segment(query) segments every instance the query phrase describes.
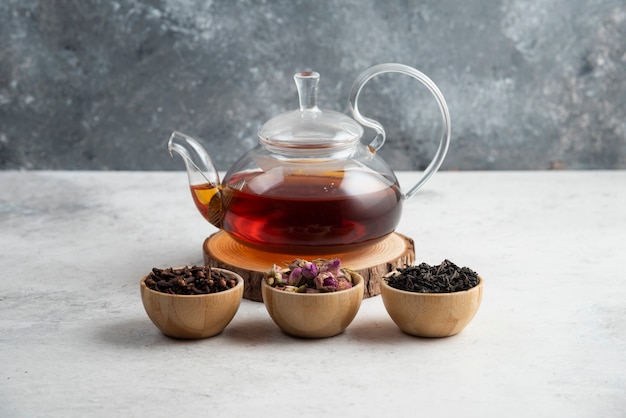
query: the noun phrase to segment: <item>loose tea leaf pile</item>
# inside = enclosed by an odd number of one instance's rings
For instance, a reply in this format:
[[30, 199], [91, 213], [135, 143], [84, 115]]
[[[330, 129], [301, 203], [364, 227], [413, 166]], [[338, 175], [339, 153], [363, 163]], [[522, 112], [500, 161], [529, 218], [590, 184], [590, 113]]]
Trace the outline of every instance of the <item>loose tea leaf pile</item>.
[[153, 268], [151, 272], [145, 281], [146, 286], [150, 289], [164, 293], [184, 295], [195, 295], [215, 293], [227, 290], [237, 285], [237, 280], [209, 267], [197, 266], [186, 267], [176, 269], [172, 268], [163, 269]]
[[410, 266], [403, 268], [399, 268], [385, 277], [388, 284], [396, 289], [420, 293], [449, 293], [468, 290], [478, 285], [479, 281], [477, 273], [466, 267], [459, 268], [458, 266], [448, 260], [444, 260], [439, 266], [431, 266], [426, 263], [422, 263], [416, 266]]

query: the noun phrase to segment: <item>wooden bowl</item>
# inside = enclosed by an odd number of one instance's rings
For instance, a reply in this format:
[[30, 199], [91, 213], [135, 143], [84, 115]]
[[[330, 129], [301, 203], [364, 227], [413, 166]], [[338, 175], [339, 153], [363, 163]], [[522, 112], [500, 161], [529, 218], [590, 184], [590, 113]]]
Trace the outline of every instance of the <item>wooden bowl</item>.
[[295, 293], [276, 289], [266, 284], [265, 280], [261, 281], [263, 302], [271, 318], [281, 330], [292, 336], [306, 338], [322, 338], [331, 337], [341, 333], [350, 325], [359, 310], [364, 292], [364, 281], [362, 276], [354, 273], [354, 284], [352, 288], [335, 292], [321, 293]]
[[234, 317], [240, 305], [243, 296], [244, 284], [243, 278], [234, 272], [217, 268], [212, 268], [237, 280], [237, 285], [227, 290], [215, 293], [199, 295], [178, 295], [159, 292], [148, 288], [145, 283], [146, 276], [140, 281], [140, 289], [143, 305], [149, 317], [156, 327], [160, 329], [162, 333], [170, 337], [185, 339], [200, 339], [214, 336], [222, 332]]
[[483, 290], [483, 279], [479, 277], [478, 285], [466, 291], [447, 293], [419, 293], [400, 290], [392, 287], [383, 279], [381, 283], [381, 293], [384, 305], [391, 318], [400, 329], [405, 333], [421, 337], [445, 337], [455, 335], [464, 329], [474, 317], [481, 303]]

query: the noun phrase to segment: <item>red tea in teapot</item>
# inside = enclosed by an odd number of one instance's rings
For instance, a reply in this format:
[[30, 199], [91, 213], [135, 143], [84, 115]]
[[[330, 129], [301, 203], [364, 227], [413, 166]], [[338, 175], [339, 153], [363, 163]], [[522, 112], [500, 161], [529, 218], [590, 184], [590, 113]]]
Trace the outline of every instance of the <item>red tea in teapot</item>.
[[[390, 184], [382, 178], [373, 183], [371, 176], [364, 180], [364, 174], [352, 171], [349, 175], [323, 176], [301, 175], [274, 176], [267, 173], [247, 178], [242, 187], [233, 188], [227, 185], [222, 189], [223, 203], [226, 208], [222, 222], [222, 228], [242, 243], [270, 250], [297, 251], [297, 246], [308, 252], [314, 247], [324, 249], [349, 243], [353, 246], [376, 241], [394, 231], [401, 214], [401, 193], [397, 183]], [[217, 190], [202, 186], [192, 186], [195, 203], [202, 213], [211, 216], [208, 203]], [[238, 184], [235, 177], [229, 184]]]

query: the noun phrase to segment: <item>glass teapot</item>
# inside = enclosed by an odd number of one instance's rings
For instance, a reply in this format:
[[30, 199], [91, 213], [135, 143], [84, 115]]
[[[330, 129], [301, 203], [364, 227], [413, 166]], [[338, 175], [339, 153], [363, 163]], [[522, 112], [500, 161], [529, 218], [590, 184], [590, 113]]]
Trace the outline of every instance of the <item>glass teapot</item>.
[[[168, 150], [179, 153], [186, 165], [192, 197], [199, 211], [210, 223], [224, 231], [241, 244], [266, 251], [293, 254], [313, 254], [349, 251], [378, 242], [394, 231], [400, 219], [403, 201], [411, 197], [440, 168], [448, 149], [450, 138], [450, 118], [446, 103], [439, 89], [427, 76], [415, 69], [401, 64], [380, 64], [363, 72], [354, 82], [349, 99], [353, 119], [339, 112], [320, 109], [317, 104], [318, 72], [301, 72], [294, 76], [299, 97], [299, 109], [278, 115], [264, 124], [258, 132], [258, 145], [241, 157], [226, 173], [222, 181], [209, 155], [196, 140], [179, 132], [173, 132], [168, 143]], [[358, 99], [364, 85], [374, 77], [384, 73], [399, 73], [411, 76], [425, 85], [437, 101], [443, 121], [438, 148], [432, 161], [409, 191], [403, 192], [393, 171], [376, 152], [385, 142], [385, 132], [381, 124], [359, 113]], [[368, 145], [362, 142], [363, 126], [374, 129], [377, 135]]]

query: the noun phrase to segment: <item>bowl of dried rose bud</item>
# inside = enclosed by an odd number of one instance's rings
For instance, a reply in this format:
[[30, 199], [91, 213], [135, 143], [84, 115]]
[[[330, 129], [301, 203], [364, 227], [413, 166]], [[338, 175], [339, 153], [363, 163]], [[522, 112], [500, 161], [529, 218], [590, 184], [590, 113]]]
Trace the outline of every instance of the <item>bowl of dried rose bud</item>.
[[269, 271], [265, 273], [261, 284], [263, 301], [270, 316], [277, 326], [288, 335], [305, 338], [326, 338], [340, 334], [350, 325], [359, 310], [364, 292], [364, 281], [362, 276], [350, 269], [342, 267], [340, 259], [320, 259], [309, 261], [302, 259], [296, 259], [285, 266], [273, 265]]
[[214, 336], [222, 332], [234, 317], [241, 303], [244, 287], [243, 278], [234, 272], [215, 267], [195, 266], [185, 266], [162, 269], [154, 268], [140, 283], [140, 291], [143, 305], [150, 319], [161, 332], [170, 337], [184, 339], [200, 339]]
[[478, 310], [482, 299], [483, 287], [483, 280], [477, 273], [466, 267], [460, 267], [445, 259], [440, 265], [432, 266], [425, 263], [397, 269], [385, 275], [381, 283], [381, 294], [385, 308], [393, 321], [405, 333], [421, 337], [445, 337], [458, 334], [471, 322]]

